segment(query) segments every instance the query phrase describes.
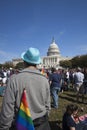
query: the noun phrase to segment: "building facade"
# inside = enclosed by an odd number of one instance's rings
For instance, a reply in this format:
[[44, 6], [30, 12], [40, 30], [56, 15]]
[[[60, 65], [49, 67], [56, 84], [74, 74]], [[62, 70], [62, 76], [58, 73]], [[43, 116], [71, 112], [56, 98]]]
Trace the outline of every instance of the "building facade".
[[43, 61], [42, 66], [46, 68], [54, 67], [58, 68], [59, 66], [59, 62], [62, 60], [67, 60], [71, 59], [67, 57], [62, 57], [58, 46], [55, 41], [54, 38], [53, 38], [51, 43], [49, 47], [47, 52], [47, 56], [43, 57], [42, 60]]
[[[37, 67], [42, 68], [42, 67], [46, 68], [57, 67], [55, 68], [59, 67], [59, 64], [60, 60], [67, 60], [71, 59], [67, 57], [63, 57], [61, 56], [59, 48], [54, 39], [55, 38], [53, 38], [51, 43], [49, 47], [47, 52], [47, 56], [42, 57], [42, 64], [41, 64]], [[20, 62], [22, 62], [22, 59], [14, 59], [12, 60], [13, 64], [14, 65], [15, 65]]]

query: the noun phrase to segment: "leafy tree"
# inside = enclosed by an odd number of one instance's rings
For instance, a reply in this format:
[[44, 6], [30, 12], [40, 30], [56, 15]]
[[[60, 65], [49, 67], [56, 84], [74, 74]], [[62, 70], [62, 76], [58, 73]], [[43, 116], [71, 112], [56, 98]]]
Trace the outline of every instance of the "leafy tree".
[[24, 66], [23, 62], [19, 62], [15, 67], [15, 69], [23, 69], [24, 67]]
[[82, 55], [80, 58], [80, 66], [83, 67], [87, 67], [87, 55]]
[[65, 68], [71, 68], [72, 66], [72, 64], [70, 60], [61, 60], [59, 64], [61, 64], [59, 65]]
[[76, 56], [74, 57], [70, 60], [66, 60], [60, 61], [60, 66], [67, 68], [72, 68], [70, 67], [74, 68], [78, 67], [78, 66], [82, 68], [87, 67], [87, 53], [86, 55]]
[[3, 66], [2, 63], [1, 65], [0, 63], [0, 70]]
[[9, 67], [14, 68], [13, 63], [10, 61], [6, 62], [3, 64], [4, 69], [5, 68], [11, 68]]
[[87, 67], [87, 55], [80, 55], [82, 56], [77, 56], [71, 59], [73, 69], [75, 67], [79, 67], [78, 66], [82, 68], [85, 67]]

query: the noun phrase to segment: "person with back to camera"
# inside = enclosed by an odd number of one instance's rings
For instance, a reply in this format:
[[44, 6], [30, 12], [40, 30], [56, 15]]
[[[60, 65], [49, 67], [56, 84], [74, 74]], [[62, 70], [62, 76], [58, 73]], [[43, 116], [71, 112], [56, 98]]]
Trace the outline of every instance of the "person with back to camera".
[[79, 66], [76, 70], [75, 74], [74, 75], [74, 81], [76, 94], [76, 101], [79, 102], [80, 96], [81, 93], [82, 102], [83, 102], [84, 90], [83, 84], [84, 78], [84, 73], [83, 75], [82, 70]]
[[59, 97], [58, 93], [60, 92], [61, 82], [61, 75], [59, 69], [57, 72], [56, 68], [52, 68], [52, 73], [49, 78], [50, 88], [52, 99], [52, 107], [56, 109], [58, 109], [59, 101]]
[[[66, 111], [63, 116], [63, 119], [62, 124], [63, 130], [76, 130], [76, 124], [80, 122], [77, 120], [76, 122], [75, 117], [77, 116], [78, 110], [78, 106], [76, 105], [70, 104], [68, 105], [67, 106]], [[77, 119], [78, 119], [78, 118], [77, 117]]]
[[31, 117], [32, 117], [35, 129], [36, 130], [50, 130], [50, 127], [48, 121], [48, 116], [50, 109], [50, 90], [48, 81], [46, 77], [42, 75], [38, 69], [37, 70], [37, 65], [41, 63], [41, 60], [39, 50], [35, 48], [29, 48], [26, 52], [22, 53], [21, 58], [23, 59], [24, 63], [25, 69], [20, 72], [17, 74], [12, 75], [9, 79], [3, 102], [2, 103], [2, 107], [0, 115], [0, 130], [16, 130], [15, 125], [15, 120], [20, 106], [21, 98], [23, 91], [24, 87], [26, 89], [28, 100], [29, 108], [31, 113]]

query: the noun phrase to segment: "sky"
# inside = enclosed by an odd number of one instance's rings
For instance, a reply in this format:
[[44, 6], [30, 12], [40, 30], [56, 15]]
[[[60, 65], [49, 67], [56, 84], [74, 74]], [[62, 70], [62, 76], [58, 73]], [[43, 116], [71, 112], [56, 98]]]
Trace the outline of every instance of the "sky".
[[0, 63], [5, 63], [3, 62], [11, 61], [16, 58], [21, 58], [21, 53], [25, 51], [30, 47], [34, 47], [39, 49], [41, 56], [42, 57], [47, 55], [47, 52], [50, 45], [54, 36], [55, 41], [59, 48], [61, 55], [65, 57], [65, 56], [72, 57], [79, 55], [87, 54], [87, 0], [0, 0]]

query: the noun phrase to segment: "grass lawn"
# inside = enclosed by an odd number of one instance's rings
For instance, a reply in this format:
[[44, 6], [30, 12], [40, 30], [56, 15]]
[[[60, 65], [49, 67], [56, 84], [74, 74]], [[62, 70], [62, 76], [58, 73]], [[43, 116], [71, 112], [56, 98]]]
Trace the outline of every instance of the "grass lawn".
[[[81, 103], [77, 103], [76, 100], [76, 96], [75, 92], [74, 92], [70, 90], [71, 91], [66, 91], [63, 93], [59, 93], [59, 108], [57, 109], [51, 109], [51, 111], [49, 117], [49, 121], [51, 122], [52, 130], [57, 130], [61, 130], [62, 126], [62, 118], [63, 114], [65, 111], [66, 107], [69, 103], [76, 104], [78, 105], [79, 109], [79, 115], [85, 115], [83, 114], [87, 113], [87, 96], [85, 96], [85, 101], [86, 103], [85, 104], [80, 102]], [[83, 106], [83, 112], [81, 109]], [[81, 102], [81, 97], [80, 100]], [[55, 129], [54, 128], [55, 126]]]
[[[51, 130], [61, 130], [62, 122], [62, 117], [64, 112], [67, 105], [67, 104], [72, 103], [77, 104], [81, 110], [81, 107], [83, 107], [83, 111], [80, 110], [79, 113], [79, 115], [83, 115], [83, 114], [87, 113], [87, 96], [85, 96], [85, 101], [86, 103], [85, 104], [80, 102], [81, 103], [77, 103], [76, 100], [75, 91], [74, 93], [71, 89], [70, 91], [66, 91], [62, 93], [59, 93], [59, 108], [58, 109], [54, 109], [52, 108], [50, 112], [49, 119], [50, 124], [51, 126]], [[1, 108], [2, 96], [1, 98], [0, 96], [0, 110]]]

